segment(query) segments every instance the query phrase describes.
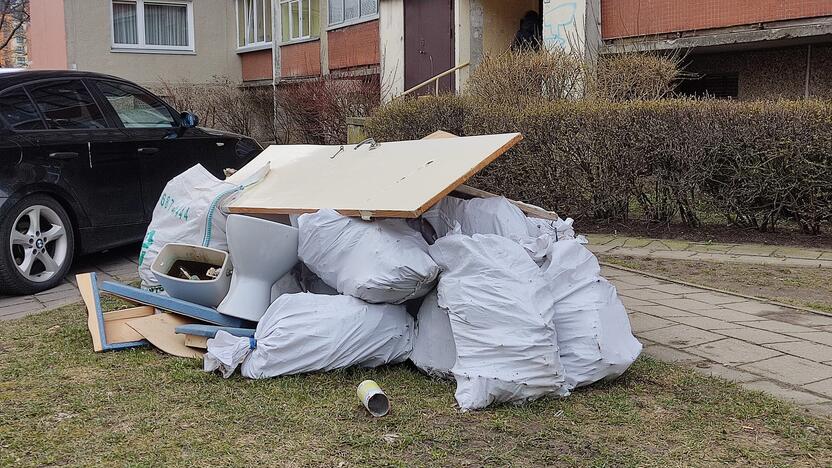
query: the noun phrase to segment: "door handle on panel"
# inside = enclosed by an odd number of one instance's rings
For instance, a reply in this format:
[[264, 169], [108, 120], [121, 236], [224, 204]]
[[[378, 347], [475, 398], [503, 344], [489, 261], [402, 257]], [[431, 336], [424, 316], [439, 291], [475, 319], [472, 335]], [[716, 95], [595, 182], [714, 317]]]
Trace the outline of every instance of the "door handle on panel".
[[77, 158], [80, 154], [77, 152], [54, 152], [49, 154], [49, 158], [53, 159], [62, 160], [67, 160]]
[[153, 147], [143, 147], [138, 149], [138, 153], [142, 155], [151, 155], [155, 154], [159, 152], [159, 148]]

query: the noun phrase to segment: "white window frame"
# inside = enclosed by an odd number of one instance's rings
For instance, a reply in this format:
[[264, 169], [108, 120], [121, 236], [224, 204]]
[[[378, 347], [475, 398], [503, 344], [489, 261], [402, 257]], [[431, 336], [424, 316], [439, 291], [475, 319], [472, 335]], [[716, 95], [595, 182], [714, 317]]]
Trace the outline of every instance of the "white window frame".
[[[310, 2], [310, 11], [311, 9], [311, 2], [320, 0], [279, 0], [277, 14], [281, 21], [280, 39], [282, 44], [290, 44], [300, 42], [305, 42], [314, 39], [318, 39], [317, 36], [311, 36], [311, 18], [310, 21], [310, 31], [305, 31], [304, 35], [293, 38], [292, 13], [293, 4], [297, 8], [300, 28], [303, 29], [304, 25], [304, 20], [302, 4], [305, 1]], [[287, 25], [282, 24], [282, 5], [289, 4], [289, 24]], [[282, 28], [287, 27], [289, 28], [289, 41], [283, 41]]]
[[[179, 52], [195, 52], [195, 38], [193, 8], [193, 0], [109, 0], [111, 39], [111, 49], [114, 51], [137, 51], [164, 52], [168, 51]], [[182, 6], [187, 6], [188, 46], [153, 45], [146, 44], [145, 31], [145, 18], [144, 9], [145, 3], [152, 4], [162, 4]], [[136, 10], [137, 36], [138, 40], [138, 44], [123, 44], [115, 42], [114, 20], [113, 5], [114, 1], [116, 3], [136, 3]]]
[[[380, 0], [376, 1], [376, 11], [377, 12], [365, 15], [360, 14], [357, 18], [347, 20], [347, 18], [339, 22], [332, 22], [332, 21], [328, 14], [328, 22], [327, 31], [342, 28], [348, 26], [379, 19]], [[345, 13], [345, 0], [327, 0], [327, 11], [329, 11], [329, 4], [334, 2], [341, 3], [342, 9], [341, 11]]]
[[[239, 7], [241, 2], [234, 0], [236, 13], [236, 20], [237, 35], [235, 39], [237, 46], [237, 51], [241, 52], [266, 49], [271, 48], [274, 42], [274, 23], [276, 19], [275, 6], [273, 0], [253, 0], [254, 10], [254, 27], [252, 31], [252, 38], [250, 42], [248, 36], [249, 31], [248, 22], [249, 16], [246, 11], [241, 12]], [[258, 14], [267, 2], [271, 4], [271, 12], [272, 30], [267, 30], [266, 25], [266, 16], [264, 15], [258, 19]], [[244, 27], [244, 45], [239, 44], [240, 33], [239, 29], [240, 23], [240, 15], [242, 15], [245, 22]], [[264, 29], [264, 41], [257, 41], [257, 37], [261, 27]], [[247, 2], [243, 2], [244, 6]], [[271, 35], [271, 38], [266, 37]]]

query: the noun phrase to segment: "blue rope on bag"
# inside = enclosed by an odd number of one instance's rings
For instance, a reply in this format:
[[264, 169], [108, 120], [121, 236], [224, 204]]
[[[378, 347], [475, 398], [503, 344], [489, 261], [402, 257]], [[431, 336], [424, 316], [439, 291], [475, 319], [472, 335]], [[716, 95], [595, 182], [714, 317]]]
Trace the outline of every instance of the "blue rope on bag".
[[256, 349], [257, 345], [257, 340], [253, 337], [249, 337], [249, 346], [250, 350], [252, 350]]

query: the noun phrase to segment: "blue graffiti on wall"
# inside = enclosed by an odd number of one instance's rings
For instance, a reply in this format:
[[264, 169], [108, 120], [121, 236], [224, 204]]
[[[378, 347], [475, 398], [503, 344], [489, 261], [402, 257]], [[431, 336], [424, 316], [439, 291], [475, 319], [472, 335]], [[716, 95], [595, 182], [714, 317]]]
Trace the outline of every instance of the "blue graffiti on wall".
[[544, 6], [544, 42], [551, 47], [556, 45], [560, 47], [565, 48], [569, 46], [569, 34], [575, 34], [577, 31], [577, 22], [576, 15], [578, 7], [576, 2], [562, 2], [560, 3], [549, 3], [548, 6]]

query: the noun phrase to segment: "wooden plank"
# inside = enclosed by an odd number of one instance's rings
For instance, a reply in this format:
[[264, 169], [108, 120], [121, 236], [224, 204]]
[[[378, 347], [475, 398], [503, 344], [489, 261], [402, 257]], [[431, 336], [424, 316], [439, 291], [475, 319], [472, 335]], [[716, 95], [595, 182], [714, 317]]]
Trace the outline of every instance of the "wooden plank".
[[158, 349], [172, 355], [187, 358], [201, 359], [205, 353], [186, 346], [185, 341], [185, 335], [179, 335], [175, 333], [175, 327], [183, 325], [193, 323], [192, 319], [168, 313], [163, 313], [146, 317], [130, 319], [126, 323]]
[[191, 348], [207, 349], [207, 343], [208, 337], [191, 335], [184, 335], [185, 345]]
[[238, 328], [251, 328], [257, 324], [239, 318], [223, 315], [213, 309], [178, 299], [162, 295], [117, 283], [105, 282], [101, 286], [101, 290], [137, 303], [158, 308], [200, 321], [216, 325]]
[[128, 309], [123, 311], [103, 312], [100, 302], [100, 296], [95, 273], [76, 274], [77, 283], [81, 295], [87, 309], [87, 324], [93, 343], [93, 348], [95, 352], [130, 348], [142, 346], [149, 344], [141, 336], [137, 334], [124, 322], [128, 319], [145, 315], [152, 315], [156, 311], [151, 307], [145, 307]]
[[238, 184], [267, 163], [272, 169], [264, 180], [246, 189], [228, 208], [232, 213], [255, 214], [299, 214], [317, 211], [322, 208], [331, 208], [346, 216], [415, 218], [522, 139], [519, 133], [382, 143], [373, 150], [367, 144], [357, 149], [353, 147], [300, 145], [270, 147], [228, 180]]

